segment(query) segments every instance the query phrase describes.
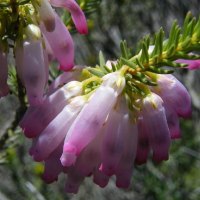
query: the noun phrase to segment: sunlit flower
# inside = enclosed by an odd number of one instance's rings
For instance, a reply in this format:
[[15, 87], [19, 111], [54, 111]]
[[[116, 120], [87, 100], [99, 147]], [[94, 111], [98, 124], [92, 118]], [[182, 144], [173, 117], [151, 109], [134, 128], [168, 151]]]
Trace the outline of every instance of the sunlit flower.
[[[179, 117], [187, 117], [191, 114], [191, 110], [190, 106], [191, 102], [189, 94], [183, 85], [173, 75], [156, 75], [157, 86], [147, 86], [145, 95], [141, 96], [133, 96], [134, 101], [128, 102], [125, 94], [127, 81], [125, 77], [126, 69], [126, 65], [125, 67], [113, 72], [108, 73], [100, 78], [96, 77], [91, 77], [81, 82], [79, 74], [79, 67], [70, 74], [63, 74], [54, 81], [51, 86], [45, 97], [44, 104], [37, 107], [30, 107], [26, 113], [20, 124], [26, 136], [33, 139], [32, 147], [30, 149], [30, 154], [36, 162], [45, 162], [45, 168], [42, 177], [45, 182], [50, 183], [58, 179], [59, 174], [63, 173], [67, 174], [67, 178], [65, 188], [66, 192], [77, 193], [80, 185], [86, 177], [92, 176], [94, 183], [104, 188], [108, 183], [111, 176], [116, 176], [116, 187], [125, 188], [129, 187], [133, 170], [135, 164], [144, 164], [150, 156], [156, 162], [160, 162], [169, 158], [169, 154], [171, 139], [180, 138]], [[129, 102], [139, 107], [134, 110], [130, 110], [128, 106]], [[106, 62], [107, 67], [111, 70], [111, 62]], [[91, 91], [86, 89], [92, 87]]]
[[[42, 103], [44, 99], [44, 93], [46, 89], [49, 76], [48, 70], [50, 62], [55, 58], [59, 63], [59, 69], [65, 71], [71, 70], [74, 66], [74, 44], [71, 36], [66, 26], [55, 11], [52, 6], [66, 8], [71, 13], [73, 22], [78, 31], [82, 34], [86, 34], [88, 32], [86, 19], [83, 12], [75, 0], [68, 0], [64, 1], [60, 0], [52, 1], [44, 0], [32, 1], [24, 2], [23, 6], [21, 3], [18, 10], [17, 8], [18, 22], [16, 26], [16, 35], [12, 36], [11, 40], [6, 40], [9, 34], [5, 32], [14, 24], [4, 23], [0, 23], [0, 59], [1, 63], [0, 74], [0, 97], [7, 95], [9, 91], [7, 83], [8, 72], [7, 55], [9, 52], [9, 42], [11, 42], [13, 47], [17, 74], [26, 90], [28, 102], [32, 107]], [[6, 18], [6, 14], [1, 17], [1, 19]]]

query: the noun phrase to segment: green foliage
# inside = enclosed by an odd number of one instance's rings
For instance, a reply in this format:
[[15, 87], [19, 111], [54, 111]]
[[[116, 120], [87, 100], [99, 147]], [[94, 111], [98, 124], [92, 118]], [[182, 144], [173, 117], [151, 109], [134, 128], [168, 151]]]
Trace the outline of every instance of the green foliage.
[[[156, 73], [172, 73], [174, 68], [182, 68], [187, 66], [187, 65], [175, 62], [174, 61], [180, 58], [189, 59], [199, 59], [200, 56], [195, 54], [188, 54], [191, 52], [198, 51], [200, 48], [200, 17], [197, 21], [195, 17], [192, 17], [191, 13], [189, 12], [186, 17], [184, 22], [183, 29], [177, 23], [177, 21], [174, 22], [170, 31], [169, 38], [167, 39], [164, 38], [164, 32], [162, 28], [154, 35], [153, 39], [147, 36], [140, 42], [141, 46], [139, 50], [139, 54], [136, 55], [129, 59], [124, 55], [124, 48], [127, 49], [126, 45], [122, 43], [121, 46], [123, 46], [122, 55], [122, 59], [124, 63], [126, 58], [126, 64], [130, 67], [135, 69], [139, 68], [143, 71], [150, 71]], [[160, 69], [160, 68], [165, 66], [172, 67], [172, 70]]]

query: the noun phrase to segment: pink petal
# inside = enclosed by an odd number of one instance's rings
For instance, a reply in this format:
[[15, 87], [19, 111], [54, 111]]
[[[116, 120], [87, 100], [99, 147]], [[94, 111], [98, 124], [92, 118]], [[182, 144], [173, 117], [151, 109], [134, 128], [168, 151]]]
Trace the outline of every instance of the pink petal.
[[139, 165], [146, 163], [147, 161], [150, 147], [149, 147], [148, 130], [145, 123], [144, 122], [143, 117], [140, 117], [138, 120], [138, 140], [137, 151], [136, 156], [135, 163]]
[[64, 72], [60, 75], [53, 81], [49, 87], [49, 90], [47, 94], [49, 95], [59, 88], [60, 87], [72, 81], [78, 80], [77, 79], [80, 77], [81, 73], [81, 69], [84, 67], [80, 66], [75, 66], [72, 70], [68, 72]]
[[37, 141], [34, 147], [33, 154], [33, 156], [34, 160], [39, 161], [45, 160], [59, 145], [64, 139], [72, 123], [81, 109], [85, 102], [83, 100], [81, 103], [81, 98], [77, 97], [72, 100], [72, 102], [65, 107], [48, 125], [41, 133], [38, 137]]
[[54, 55], [57, 59], [60, 64], [60, 69], [66, 71], [68, 71], [73, 68], [74, 64], [74, 46], [73, 41], [69, 32], [64, 24], [56, 13], [55, 14], [55, 29], [51, 32], [46, 31], [44, 24], [41, 23], [40, 26], [41, 29], [43, 34], [44, 34], [52, 50]]
[[124, 135], [123, 117], [122, 113], [119, 112], [121, 111], [117, 111], [115, 106], [115, 108], [111, 112], [108, 117], [108, 119], [106, 122], [104, 130], [105, 130], [104, 137], [102, 145], [102, 160], [101, 171], [105, 174], [109, 176], [113, 175], [116, 167], [119, 162], [124, 145], [123, 141]]
[[65, 187], [65, 191], [68, 193], [72, 193], [76, 194], [78, 191], [80, 185], [83, 181], [85, 177], [82, 175], [77, 171], [73, 168], [71, 168], [68, 173], [68, 175]]
[[168, 158], [170, 143], [170, 135], [168, 126], [164, 107], [162, 105], [162, 99], [157, 95], [153, 93], [152, 94], [147, 96], [144, 100], [142, 114], [144, 121], [145, 126], [147, 127], [148, 133], [149, 143], [153, 151], [153, 159], [158, 162], [162, 161], [163, 160], [167, 160]]
[[124, 117], [123, 127], [124, 139], [124, 145], [125, 143], [122, 153], [122, 155], [118, 164], [118, 165], [115, 170], [116, 178], [116, 183], [117, 187], [124, 188], [125, 188], [129, 187], [133, 169], [134, 165], [134, 161], [136, 156], [137, 147], [138, 139], [138, 134], [137, 125], [132, 122], [129, 117], [128, 114], [125, 114]]
[[188, 66], [186, 68], [190, 70], [193, 70], [200, 69], [200, 60], [191, 60], [179, 59], [175, 62], [188, 64]]
[[105, 121], [108, 114], [114, 105], [116, 101], [116, 96], [115, 91], [111, 88], [102, 86], [96, 90], [89, 103], [86, 105], [84, 107], [70, 128], [70, 129], [66, 137], [63, 150], [63, 154], [61, 158], [61, 161], [64, 166], [70, 166], [75, 162], [76, 158], [80, 153], [97, 135], [102, 127], [102, 126]]
[[57, 180], [58, 179], [58, 175], [62, 172], [63, 168], [63, 166], [61, 164], [60, 159], [59, 159], [62, 152], [62, 148], [63, 144], [59, 145], [55, 151], [51, 154], [47, 160], [45, 160], [45, 167], [44, 172], [42, 176], [42, 179], [47, 183], [51, 183]]
[[171, 139], [178, 139], [182, 136], [181, 135], [179, 124], [179, 119], [177, 113], [169, 106], [165, 104], [164, 105], [166, 113], [166, 116], [169, 129], [171, 137]]
[[103, 173], [101, 173], [103, 172], [99, 170], [99, 167], [96, 167], [94, 171], [94, 174], [93, 179], [94, 183], [98, 185], [103, 188], [108, 184], [109, 180], [109, 176], [108, 176]]
[[39, 39], [38, 41], [26, 42], [24, 42], [23, 47], [23, 54], [19, 47], [16, 51], [20, 50], [19, 51], [16, 55], [16, 57], [18, 57], [16, 62], [19, 61], [19, 63], [17, 63], [17, 71], [26, 89], [28, 98], [30, 105], [37, 105], [42, 103], [43, 98], [43, 94], [46, 82], [46, 70], [44, 57], [42, 43]]
[[88, 33], [87, 22], [85, 16], [83, 12], [79, 6], [76, 2], [75, 0], [50, 0], [50, 2], [53, 6], [58, 7], [63, 7], [67, 9], [71, 13], [72, 17], [72, 19], [78, 31], [82, 34], [86, 34]]
[[[26, 136], [30, 138], [35, 137], [40, 134], [43, 129], [48, 125], [50, 121], [54, 119], [61, 111], [65, 106], [66, 105], [68, 100], [73, 97], [77, 95], [81, 94], [82, 90], [81, 83], [77, 82], [74, 81], [67, 84], [60, 88], [50, 95], [46, 97], [42, 105], [35, 107], [29, 107], [25, 114], [23, 118], [20, 122], [20, 126], [23, 130]], [[72, 85], [77, 85], [77, 87], [72, 87]], [[34, 125], [37, 124], [37, 126]]]
[[188, 92], [181, 82], [180, 82], [172, 75], [158, 75], [158, 92], [155, 92], [160, 95], [163, 100], [166, 104], [171, 106], [177, 113], [180, 116], [186, 118], [191, 116], [191, 98]]
[[101, 147], [104, 134], [102, 131], [94, 138], [95, 139], [86, 146], [80, 154], [77, 159], [74, 166], [79, 173], [85, 176], [87, 176], [92, 173], [95, 168], [99, 163], [101, 158]]
[[62, 88], [61, 88], [51, 95], [44, 100], [43, 104], [36, 107], [29, 107], [26, 112], [19, 124], [22, 129], [27, 137], [31, 138], [35, 137], [40, 134], [43, 129], [48, 125], [50, 121], [54, 119], [57, 115], [63, 109], [66, 104], [66, 100], [67, 100]]

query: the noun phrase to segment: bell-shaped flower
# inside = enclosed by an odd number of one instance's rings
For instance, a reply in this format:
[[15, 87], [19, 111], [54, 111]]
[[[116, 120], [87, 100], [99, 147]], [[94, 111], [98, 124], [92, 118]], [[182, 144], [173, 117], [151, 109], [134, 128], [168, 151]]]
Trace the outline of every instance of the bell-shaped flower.
[[175, 62], [182, 63], [189, 65], [186, 67], [187, 69], [192, 70], [200, 69], [200, 60], [191, 60], [179, 59]]
[[44, 171], [42, 177], [43, 180], [47, 183], [51, 183], [57, 180], [58, 179], [58, 175], [63, 171], [63, 167], [60, 162], [59, 157], [60, 159], [60, 155], [62, 152], [62, 142], [53, 152], [45, 161]]
[[47, 31], [43, 23], [40, 24], [40, 28], [52, 50], [54, 55], [60, 64], [60, 69], [66, 71], [68, 71], [73, 68], [74, 64], [74, 46], [72, 38], [68, 30], [64, 24], [56, 13], [54, 13], [55, 17], [55, 29], [52, 31], [51, 32]]
[[87, 34], [88, 32], [87, 26], [87, 22], [85, 16], [83, 12], [79, 6], [76, 2], [75, 0], [50, 0], [51, 5], [57, 7], [62, 7], [68, 9], [72, 16], [72, 19], [75, 25], [77, 30], [82, 34]]
[[157, 79], [158, 87], [153, 90], [155, 92], [162, 98], [165, 103], [166, 104], [176, 111], [176, 112], [178, 115], [178, 116], [186, 118], [191, 116], [191, 98], [187, 90], [180, 81], [179, 81], [172, 75], [157, 75]]
[[[130, 116], [128, 115], [128, 111], [127, 113], [123, 113], [121, 122], [122, 124], [122, 130], [123, 137], [121, 142], [123, 143], [123, 147], [121, 151], [121, 155], [119, 160], [115, 168], [116, 179], [116, 183], [117, 187], [124, 188], [130, 187], [129, 186], [131, 181], [132, 173], [133, 173], [134, 161], [136, 157], [137, 148], [138, 138], [138, 130], [137, 123], [131, 120]], [[127, 111], [127, 109], [123, 110], [126, 111]]]
[[43, 51], [42, 42], [41, 40], [38, 40], [34, 41], [24, 41], [22, 45], [23, 46], [17, 46], [16, 49], [16, 68], [19, 76], [22, 82], [26, 89], [27, 94], [30, 105], [36, 105], [40, 104], [43, 100], [43, 95], [46, 83], [47, 78], [46, 77], [46, 71], [45, 60]]
[[167, 122], [166, 116], [165, 109], [163, 105], [163, 100], [157, 95], [153, 93], [151, 93], [143, 99], [143, 103], [141, 113], [141, 115], [143, 119], [143, 125], [145, 128], [145, 130], [148, 130], [148, 137], [149, 145], [153, 152], [153, 160], [159, 162], [163, 160], [167, 160], [168, 158], [170, 143], [170, 134]]
[[105, 76], [104, 80], [101, 86], [95, 91], [90, 100], [88, 104], [85, 105], [73, 123], [68, 132], [65, 139], [61, 161], [64, 166], [70, 166], [75, 163], [77, 157], [80, 153], [96, 136], [101, 129], [109, 113], [115, 104], [118, 96], [121, 92], [125, 84], [125, 80], [118, 73], [109, 74], [109, 78]]
[[[82, 93], [82, 85], [80, 82], [76, 81], [72, 81], [62, 87], [58, 89], [53, 93], [49, 95], [45, 96], [44, 100], [42, 104], [36, 107], [34, 106], [30, 106], [27, 110], [23, 118], [20, 122], [20, 125], [24, 132], [27, 137], [32, 138], [38, 136], [53, 119], [62, 111], [66, 104], [70, 99], [71, 98], [78, 95]], [[37, 126], [34, 125], [37, 124]]]
[[[80, 96], [79, 98], [79, 96], [74, 98], [69, 102], [69, 104], [65, 106], [63, 110], [54, 118], [40, 134], [37, 139], [36, 143], [32, 149], [32, 154], [33, 158], [37, 161], [42, 161], [48, 158], [51, 153], [55, 150], [64, 139], [67, 133], [70, 126], [75, 119], [77, 115], [78, 114], [85, 103], [86, 102], [84, 98]], [[46, 148], [43, 147], [46, 146]]]
[[[190, 110], [189, 105], [190, 99], [186, 89], [173, 76], [165, 75], [157, 75], [157, 81], [158, 85], [155, 87], [148, 87], [144, 96], [133, 96], [134, 100], [130, 103], [137, 103], [137, 110], [132, 110], [128, 108], [128, 100], [124, 94], [127, 92], [126, 81], [124, 74], [126, 67], [121, 70], [109, 73], [100, 78], [95, 76], [89, 78], [81, 82], [76, 81], [79, 77], [79, 72], [76, 70], [70, 74], [64, 74], [57, 78], [50, 86], [45, 97], [44, 104], [34, 107], [30, 107], [24, 117], [20, 124], [27, 136], [33, 138], [32, 146], [29, 152], [35, 161], [44, 162], [45, 166], [44, 173], [42, 177], [48, 184], [55, 181], [62, 172], [66, 174], [66, 180], [65, 191], [71, 193], [77, 193], [80, 185], [86, 177], [93, 176], [93, 182], [101, 187], [105, 187], [108, 183], [111, 176], [116, 175], [116, 186], [122, 188], [128, 188], [130, 184], [133, 170], [135, 164], [144, 164], [152, 152], [153, 160], [159, 162], [168, 159], [171, 140], [180, 137], [179, 116], [187, 116]], [[183, 101], [175, 92], [183, 96]], [[87, 90], [88, 86], [92, 86], [92, 90]]]

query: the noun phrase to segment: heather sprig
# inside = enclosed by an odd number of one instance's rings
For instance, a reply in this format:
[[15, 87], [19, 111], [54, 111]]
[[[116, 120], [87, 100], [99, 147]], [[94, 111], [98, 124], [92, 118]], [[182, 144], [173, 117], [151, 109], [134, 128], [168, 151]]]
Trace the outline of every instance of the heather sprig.
[[[88, 70], [88, 76], [95, 76], [101, 78], [107, 74], [118, 71], [123, 71], [124, 76], [126, 80], [126, 85], [124, 90], [124, 94], [129, 102], [134, 105], [133, 99], [140, 97], [141, 98], [145, 97], [149, 92], [148, 86], [157, 86], [157, 79], [156, 74], [171, 74], [177, 69], [182, 69], [187, 67], [192, 64], [194, 66], [189, 69], [194, 68], [198, 68], [198, 59], [200, 59], [200, 55], [194, 52], [198, 52], [200, 48], [200, 17], [197, 19], [189, 12], [186, 17], [182, 29], [178, 24], [175, 20], [170, 31], [169, 37], [166, 40], [164, 31], [162, 28], [152, 37], [148, 36], [144, 37], [140, 42], [140, 47], [137, 54], [134, 56], [127, 44], [126, 41], [122, 41], [120, 45], [121, 51], [121, 55], [115, 62], [111, 62], [110, 67], [106, 66], [105, 59], [102, 52], [100, 52], [99, 57], [99, 64], [94, 67], [87, 67], [84, 71], [84, 75]], [[196, 64], [194, 67], [195, 62]]]

